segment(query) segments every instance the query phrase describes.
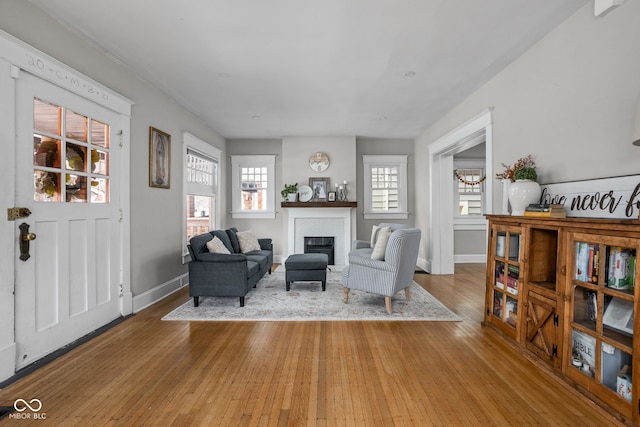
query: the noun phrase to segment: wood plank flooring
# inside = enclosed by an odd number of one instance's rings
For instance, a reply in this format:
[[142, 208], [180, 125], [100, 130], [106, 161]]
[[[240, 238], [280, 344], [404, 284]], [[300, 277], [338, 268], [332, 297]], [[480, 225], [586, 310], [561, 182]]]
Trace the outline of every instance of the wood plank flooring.
[[[619, 425], [614, 418], [525, 359], [503, 338], [481, 326], [485, 272], [483, 264], [456, 265], [456, 275], [436, 276], [416, 273], [415, 280], [463, 319], [459, 322], [165, 322], [159, 318], [189, 298], [185, 289], [144, 310], [37, 371], [0, 391], [0, 406], [12, 406], [16, 399], [40, 399], [47, 421], [0, 419], [0, 425], [129, 426], [507, 426], [604, 426]], [[380, 310], [384, 310], [384, 298], [380, 299]]]

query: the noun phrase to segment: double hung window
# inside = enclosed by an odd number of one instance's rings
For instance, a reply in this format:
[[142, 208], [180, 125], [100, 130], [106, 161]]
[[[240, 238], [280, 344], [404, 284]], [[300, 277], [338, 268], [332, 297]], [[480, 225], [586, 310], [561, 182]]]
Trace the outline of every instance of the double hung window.
[[[219, 204], [218, 200], [219, 188], [219, 159], [221, 151], [190, 134], [184, 133], [185, 150], [184, 155], [185, 221], [184, 228], [185, 232], [184, 237], [185, 245], [194, 236], [215, 229], [219, 221]], [[186, 255], [186, 250], [182, 253]]]
[[275, 218], [275, 155], [237, 155], [232, 157], [232, 201], [233, 209], [232, 218]]
[[369, 219], [404, 219], [408, 218], [407, 197], [407, 155], [363, 155], [364, 169], [364, 195], [365, 207], [364, 218]]

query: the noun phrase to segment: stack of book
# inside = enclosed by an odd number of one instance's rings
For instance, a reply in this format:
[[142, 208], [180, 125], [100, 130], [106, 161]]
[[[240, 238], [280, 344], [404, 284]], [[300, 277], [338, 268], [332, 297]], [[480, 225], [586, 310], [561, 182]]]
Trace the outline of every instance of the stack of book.
[[524, 216], [543, 217], [564, 218], [566, 217], [566, 213], [562, 204], [531, 204], [525, 209]]

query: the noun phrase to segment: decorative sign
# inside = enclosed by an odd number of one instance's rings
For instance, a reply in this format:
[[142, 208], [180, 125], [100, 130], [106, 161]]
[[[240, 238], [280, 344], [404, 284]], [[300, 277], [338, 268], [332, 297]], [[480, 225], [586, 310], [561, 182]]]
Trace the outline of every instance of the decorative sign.
[[541, 203], [557, 203], [563, 205], [569, 217], [599, 218], [639, 219], [640, 211], [640, 175], [627, 176], [541, 185], [542, 189]]

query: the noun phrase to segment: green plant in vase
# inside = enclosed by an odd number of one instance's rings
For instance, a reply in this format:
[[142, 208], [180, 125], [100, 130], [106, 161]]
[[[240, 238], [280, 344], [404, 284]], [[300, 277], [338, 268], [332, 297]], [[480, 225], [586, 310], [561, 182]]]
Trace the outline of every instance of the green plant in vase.
[[283, 190], [281, 190], [281, 195], [284, 200], [291, 202], [295, 202], [298, 190], [298, 184], [296, 183], [294, 184], [285, 184]]
[[534, 181], [537, 182], [537, 173], [535, 167], [524, 166], [515, 170], [513, 177], [515, 181], [524, 180]]

